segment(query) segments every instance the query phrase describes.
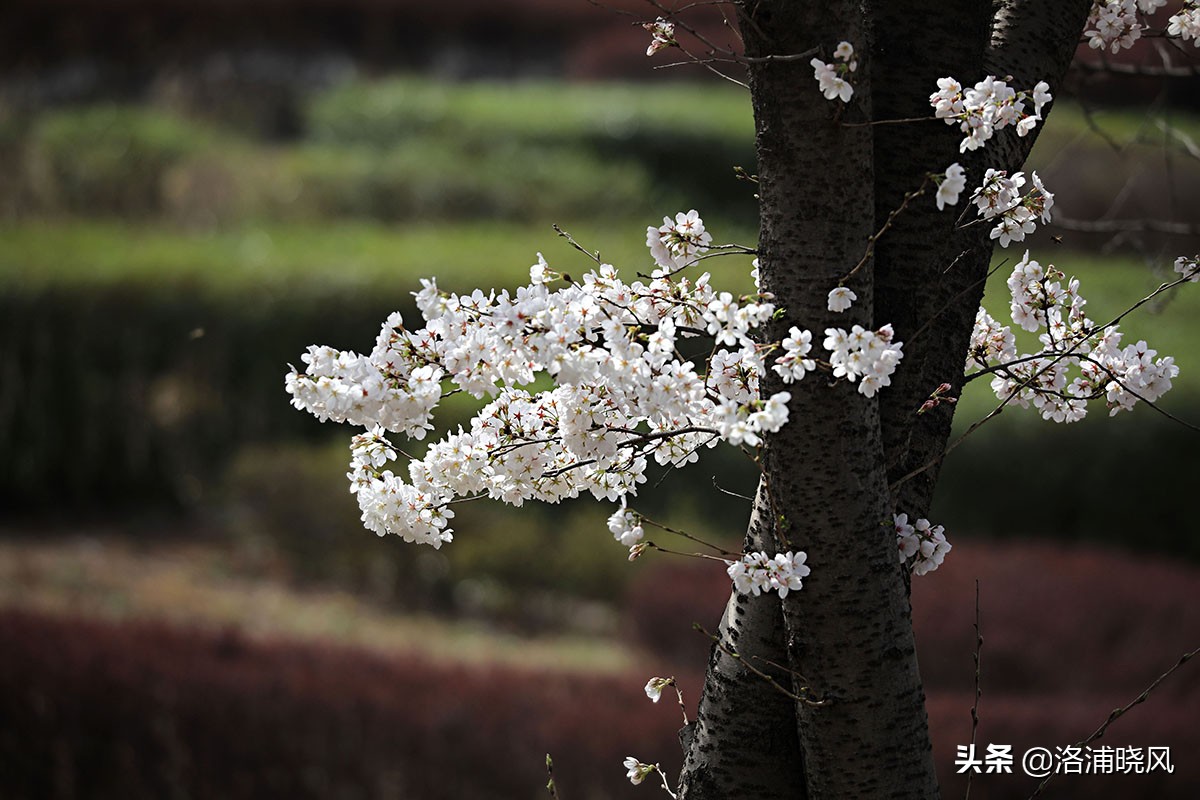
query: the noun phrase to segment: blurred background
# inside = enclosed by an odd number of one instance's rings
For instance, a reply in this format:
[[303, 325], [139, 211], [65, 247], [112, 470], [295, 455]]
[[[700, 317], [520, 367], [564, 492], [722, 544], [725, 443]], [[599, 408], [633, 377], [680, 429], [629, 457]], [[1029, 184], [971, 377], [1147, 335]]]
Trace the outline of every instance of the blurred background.
[[[755, 241], [755, 198], [733, 167], [755, 171], [748, 95], [694, 66], [655, 70], [637, 21], [657, 15], [643, 0], [455, 0], [270, 0], [9, 0], [0, 11], [0, 601], [0, 796], [7, 798], [532, 798], [542, 796], [549, 751], [564, 800], [632, 797], [619, 763], [629, 753], [678, 773], [677, 709], [649, 703], [640, 689], [650, 675], [677, 675], [693, 709], [709, 647], [692, 622], [714, 628], [730, 588], [719, 566], [650, 556], [630, 565], [604, 525], [609, 508], [592, 502], [516, 509], [481, 502], [460, 508], [454, 544], [439, 551], [366, 534], [345, 480], [350, 432], [291, 409], [282, 375], [312, 342], [365, 351], [389, 310], [416, 316], [410, 292], [428, 275], [452, 291], [520, 285], [540, 250], [557, 269], [583, 273], [589, 263], [551, 230], [555, 222], [622, 269], [645, 270], [644, 227], [678, 210], [699, 209], [719, 241]], [[970, 741], [976, 579], [984, 631], [980, 743], [1055, 746], [1078, 742], [1199, 641], [1200, 533], [1191, 506], [1197, 436], [1144, 406], [1132, 413], [1060, 427], [1014, 408], [979, 430], [946, 461], [935, 514], [956, 546], [941, 571], [915, 582], [914, 605], [937, 757], [949, 797], [963, 788], [952, 768], [956, 746]], [[1075, 68], [1030, 162], [1056, 194], [1060, 225], [1033, 238], [1034, 257], [1079, 277], [1093, 319], [1111, 317], [1170, 277], [1174, 256], [1200, 251], [1200, 85], [1195, 78], [1132, 77]], [[1197, 797], [1200, 685], [1187, 667], [1107, 733], [1100, 744], [1173, 747], [1175, 774], [1058, 778], [1047, 797]], [[651, 516], [716, 540], [738, 542], [749, 506], [709, 485], [748, 494], [754, 470], [736, 454], [715, 452], [682, 478], [670, 474], [644, 504]], [[1124, 323], [1127, 334], [1175, 357], [1183, 372], [1162, 409], [1200, 422], [1200, 294], [1186, 289], [1142, 307]], [[1021, 775], [977, 778], [977, 798], [1026, 797], [1035, 783]], [[985, 385], [958, 409], [960, 430], [996, 405]], [[718, 11], [702, 6], [692, 19], [719, 42], [734, 42]], [[719, 259], [715, 280], [748, 287], [748, 263]], [[1160, 63], [1156, 44], [1145, 43], [1115, 60], [1124, 67]], [[1002, 315], [1006, 269], [999, 269], [992, 312]], [[469, 419], [471, 405], [450, 402], [447, 424]]]

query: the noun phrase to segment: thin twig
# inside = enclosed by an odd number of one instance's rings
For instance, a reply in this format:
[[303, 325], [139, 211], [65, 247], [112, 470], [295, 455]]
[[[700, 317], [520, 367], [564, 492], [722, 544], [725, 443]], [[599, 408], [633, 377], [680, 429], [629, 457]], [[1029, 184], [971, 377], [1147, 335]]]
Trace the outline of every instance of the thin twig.
[[[1126, 316], [1152, 300], [1155, 296], [1190, 280], [1186, 275], [1176, 280], [1162, 284], [1151, 293], [1120, 313], [1105, 325], [1093, 326], [1089, 333], [1065, 352], [1029, 356], [972, 373], [963, 380], [965, 384], [985, 373], [1000, 372], [1013, 364], [1047, 357], [1050, 363], [1024, 380], [1007, 395], [1001, 403], [984, 417], [973, 424], [939, 454], [923, 465], [913, 470], [890, 484], [889, 489], [893, 494], [900, 485], [932, 468], [939, 463], [971, 434], [984, 424], [999, 415], [1003, 410], [1022, 390], [1030, 385], [1042, 374], [1059, 362], [1067, 358], [1085, 359], [1077, 353], [1082, 344], [1098, 333], [1117, 324]], [[1156, 408], [1158, 412], [1194, 431], [1196, 426], [1179, 419], [1161, 409]], [[1144, 402], [1154, 408], [1154, 404], [1139, 397]], [[1132, 394], [1132, 390], [1125, 387]]]
[[788, 668], [770, 659], [756, 655], [751, 657], [756, 661], [759, 661], [782, 672], [791, 674], [803, 681], [807, 682], [806, 678], [795, 671]]
[[[1188, 652], [1184, 653], [1173, 666], [1157, 678], [1133, 700], [1124, 706], [1113, 710], [1102, 724], [1090, 736], [1074, 745], [1079, 748], [1083, 748], [1102, 737], [1110, 725], [1130, 711], [1133, 707], [1146, 701], [1151, 693], [1166, 679], [1200, 652], [1200, 647]], [[1056, 773], [1052, 772], [1040, 783], [1028, 800], [1032, 800], [1040, 795], [1047, 784]]]
[[671, 533], [708, 548], [723, 555], [740, 557], [742, 554], [727, 550], [719, 546], [706, 541], [692, 534], [665, 525], [638, 513], [637, 515], [642, 522], [646, 523], [666, 532]]
[[738, 498], [753, 503], [755, 498], [728, 490], [719, 485], [717, 482], [716, 476], [711, 476], [712, 486], [722, 493], [732, 497]]
[[974, 423], [961, 435], [946, 447], [942, 452], [920, 467], [913, 470], [890, 484], [889, 489], [894, 495], [899, 486], [927, 471], [942, 461], [952, 450], [956, 448], [969, 436], [984, 424], [999, 415], [1008, 404], [1016, 398], [1020, 390], [1032, 383], [1040, 373], [1038, 372], [1031, 376], [1020, 386], [1007, 395], [1001, 403], [984, 417]]
[[927, 116], [925, 117], [917, 117], [879, 120], [875, 120], [860, 122], [844, 122], [840, 124], [845, 127], [857, 127], [896, 124], [903, 124], [930, 121], [936, 121], [940, 118], [933, 116]]
[[[649, 549], [672, 555], [716, 561], [726, 564], [730, 563], [726, 559], [703, 553], [687, 552], [669, 549], [656, 544], [652, 541], [648, 540], [635, 546], [639, 546], [645, 549]], [[730, 555], [737, 555], [734, 552]]]
[[930, 180], [929, 176], [926, 176], [918, 188], [905, 194], [900, 206], [890, 212], [883, 226], [869, 238], [866, 250], [859, 262], [839, 281], [839, 286], [843, 285], [868, 262], [873, 254], [877, 240], [889, 230], [897, 216], [906, 209], [910, 201], [923, 194]]
[[[910, 343], [915, 340], [922, 334], [946, 311], [952, 307], [964, 295], [986, 281], [1009, 260], [1006, 258], [990, 269], [986, 275], [967, 286], [948, 301], [936, 312], [911, 336], [905, 340]], [[969, 249], [959, 254], [947, 269], [947, 271], [970, 250]]]
[[775, 55], [769, 54], [765, 56], [754, 57], [742, 55], [736, 56], [736, 60], [740, 62], [749, 64], [780, 63], [784, 63], [810, 59], [819, 52], [820, 47], [814, 47], [801, 53], [785, 55]]
[[1163, 409], [1155, 402], [1144, 397], [1125, 383], [1124, 379], [1114, 373], [1105, 365], [1088, 356], [1080, 358], [1081, 361], [1086, 361], [1095, 365], [1109, 376], [1111, 380], [1119, 384], [1122, 389], [1166, 418], [1194, 432], [1200, 433], [1200, 427], [1186, 421]]
[[572, 247], [584, 254], [599, 265], [602, 265], [599, 251], [591, 252], [584, 248], [567, 232], [555, 223], [552, 227], [559, 236], [566, 239]]
[[673, 677], [671, 683], [676, 693], [679, 707], [682, 715], [683, 723], [685, 727], [690, 724], [682, 691], [677, 682]]
[[[971, 726], [970, 753], [974, 752], [976, 741], [979, 719], [978, 711], [981, 695], [981, 652], [984, 640], [981, 633], [980, 610], [980, 583], [978, 577], [975, 581], [975, 615], [974, 628], [976, 636], [975, 647], [973, 652], [975, 697], [971, 710]], [[968, 770], [964, 800], [969, 800], [972, 777], [974, 770]]]
[[661, 779], [663, 788], [667, 795], [673, 800], [677, 800], [677, 796], [671, 788], [666, 775], [659, 764], [655, 764], [655, 770], [659, 775]]
[[[828, 698], [816, 700], [794, 693], [783, 686], [774, 678], [751, 664], [737, 652], [731, 649], [717, 636], [711, 633], [698, 623], [693, 623], [693, 628], [706, 636], [715, 643], [717, 648], [728, 656], [736, 660], [757, 676], [764, 680], [774, 689], [792, 700], [802, 703], [811, 707], [820, 707], [832, 703]], [[807, 692], [806, 687], [801, 690]]]

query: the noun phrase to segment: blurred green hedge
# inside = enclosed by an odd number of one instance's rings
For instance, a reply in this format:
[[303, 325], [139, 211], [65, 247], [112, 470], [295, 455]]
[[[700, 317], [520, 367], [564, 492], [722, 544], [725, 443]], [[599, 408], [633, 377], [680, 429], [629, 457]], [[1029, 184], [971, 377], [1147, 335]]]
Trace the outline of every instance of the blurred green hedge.
[[218, 142], [183, 119], [142, 108], [99, 106], [44, 115], [33, 124], [27, 143], [27, 179], [40, 206], [83, 214], [103, 212], [127, 216], [142, 216], [157, 212], [163, 206], [164, 179], [169, 168], [209, 147], [219, 146]]
[[121, 506], [151, 499], [197, 500], [206, 482], [236, 449], [247, 444], [286, 437], [313, 437], [321, 425], [289, 408], [282, 386], [285, 369], [313, 342], [372, 342], [378, 322], [402, 300], [379, 292], [291, 291], [285, 294], [257, 293], [219, 299], [207, 294], [134, 283], [118, 283], [81, 289], [51, 288], [29, 293], [10, 290], [0, 295], [0, 376], [0, 502], [9, 507], [88, 504]]
[[449, 84], [413, 78], [374, 83], [351, 83], [313, 96], [302, 123], [302, 135], [292, 142], [268, 142], [154, 107], [107, 105], [56, 109], [0, 120], [0, 166], [9, 177], [0, 188], [0, 210], [7, 217], [76, 216], [163, 219], [198, 227], [257, 221], [306, 221], [345, 218], [389, 221], [479, 219], [533, 220], [593, 217], [659, 217], [685, 203], [752, 227], [756, 217], [752, 190], [734, 178], [733, 166], [753, 167], [753, 137], [746, 100], [735, 92], [694, 87], [570, 86], [562, 84]]
[[[1041, 421], [1029, 411], [1014, 409], [989, 422], [948, 457], [942, 469], [933, 511], [937, 522], [944, 523], [951, 534], [956, 531], [999, 539], [1038, 537], [1056, 540], [1101, 543], [1137, 552], [1173, 554], [1200, 562], [1200, 537], [1190, 502], [1198, 435], [1142, 406], [1110, 419], [1101, 408], [1093, 409], [1085, 421], [1067, 426]], [[1176, 414], [1193, 421], [1200, 417], [1200, 396], [1188, 385], [1167, 398]]]

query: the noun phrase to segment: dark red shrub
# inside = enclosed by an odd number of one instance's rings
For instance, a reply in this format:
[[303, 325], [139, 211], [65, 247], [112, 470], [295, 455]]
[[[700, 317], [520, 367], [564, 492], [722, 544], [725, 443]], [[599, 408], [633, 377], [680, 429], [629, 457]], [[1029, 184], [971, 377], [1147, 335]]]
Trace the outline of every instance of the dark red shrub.
[[720, 565], [713, 562], [687, 559], [662, 559], [639, 572], [628, 590], [624, 609], [625, 626], [633, 642], [650, 654], [652, 658], [676, 668], [688, 668], [693, 671], [706, 663], [712, 642], [693, 627], [698, 624], [715, 633], [730, 592], [730, 580]]
[[680, 759], [675, 735], [680, 722], [673, 708], [649, 704], [641, 690], [645, 674], [604, 676], [571, 674], [549, 664], [540, 672], [434, 663], [411, 657], [388, 657], [342, 647], [252, 642], [235, 633], [219, 634], [144, 624], [121, 625], [5, 611], [0, 617], [0, 794], [6, 798], [329, 798], [531, 798], [543, 791], [545, 752], [553, 754], [563, 797], [607, 799], [632, 791], [620, 765], [626, 754], [659, 761], [676, 775]]

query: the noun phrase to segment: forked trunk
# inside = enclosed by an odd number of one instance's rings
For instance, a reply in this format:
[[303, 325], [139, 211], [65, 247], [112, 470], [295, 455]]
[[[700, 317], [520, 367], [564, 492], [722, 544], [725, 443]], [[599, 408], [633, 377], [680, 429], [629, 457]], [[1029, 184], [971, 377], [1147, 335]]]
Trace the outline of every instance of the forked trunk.
[[[809, 798], [937, 798], [938, 792], [904, 578], [898, 562], [892, 512], [927, 513], [937, 469], [899, 487], [895, 480], [942, 451], [949, 432], [949, 415], [916, 418], [919, 401], [944, 380], [958, 385], [965, 348], [992, 250], [984, 227], [955, 231], [955, 213], [935, 214], [933, 199], [899, 217], [875, 256], [845, 282], [859, 298], [843, 315], [827, 311], [826, 297], [864, 257], [869, 239], [907, 191], [961, 159], [977, 185], [983, 166], [1019, 170], [1033, 142], [1005, 134], [975, 159], [956, 158], [956, 132], [932, 121], [921, 129], [857, 124], [918, 114], [939, 77], [952, 74], [968, 84], [990, 74], [1017, 76], [1019, 89], [1044, 79], [1058, 89], [1090, 4], [1085, 0], [1046, 4], [1029, 0], [885, 3], [749, 0], [739, 5], [756, 123], [761, 224], [759, 246], [761, 283], [786, 313], [766, 335], [777, 340], [793, 325], [811, 330], [818, 346], [827, 327], [896, 325], [896, 337], [907, 344], [894, 386], [871, 399], [820, 371], [787, 388], [767, 374], [761, 392], [791, 391], [790, 422], [768, 441], [764, 472], [746, 545], [748, 550], [805, 550], [812, 572], [798, 593], [750, 598], [732, 595], [710, 663], [697, 721], [682, 734], [687, 757], [680, 785], [682, 800]], [[774, 62], [761, 57], [815, 52], [827, 63], [841, 40], [854, 44], [859, 63], [849, 104], [822, 98], [807, 59]], [[744, 661], [779, 680], [796, 701], [776, 689]], [[873, 116], [872, 85], [882, 99], [880, 116]]]

